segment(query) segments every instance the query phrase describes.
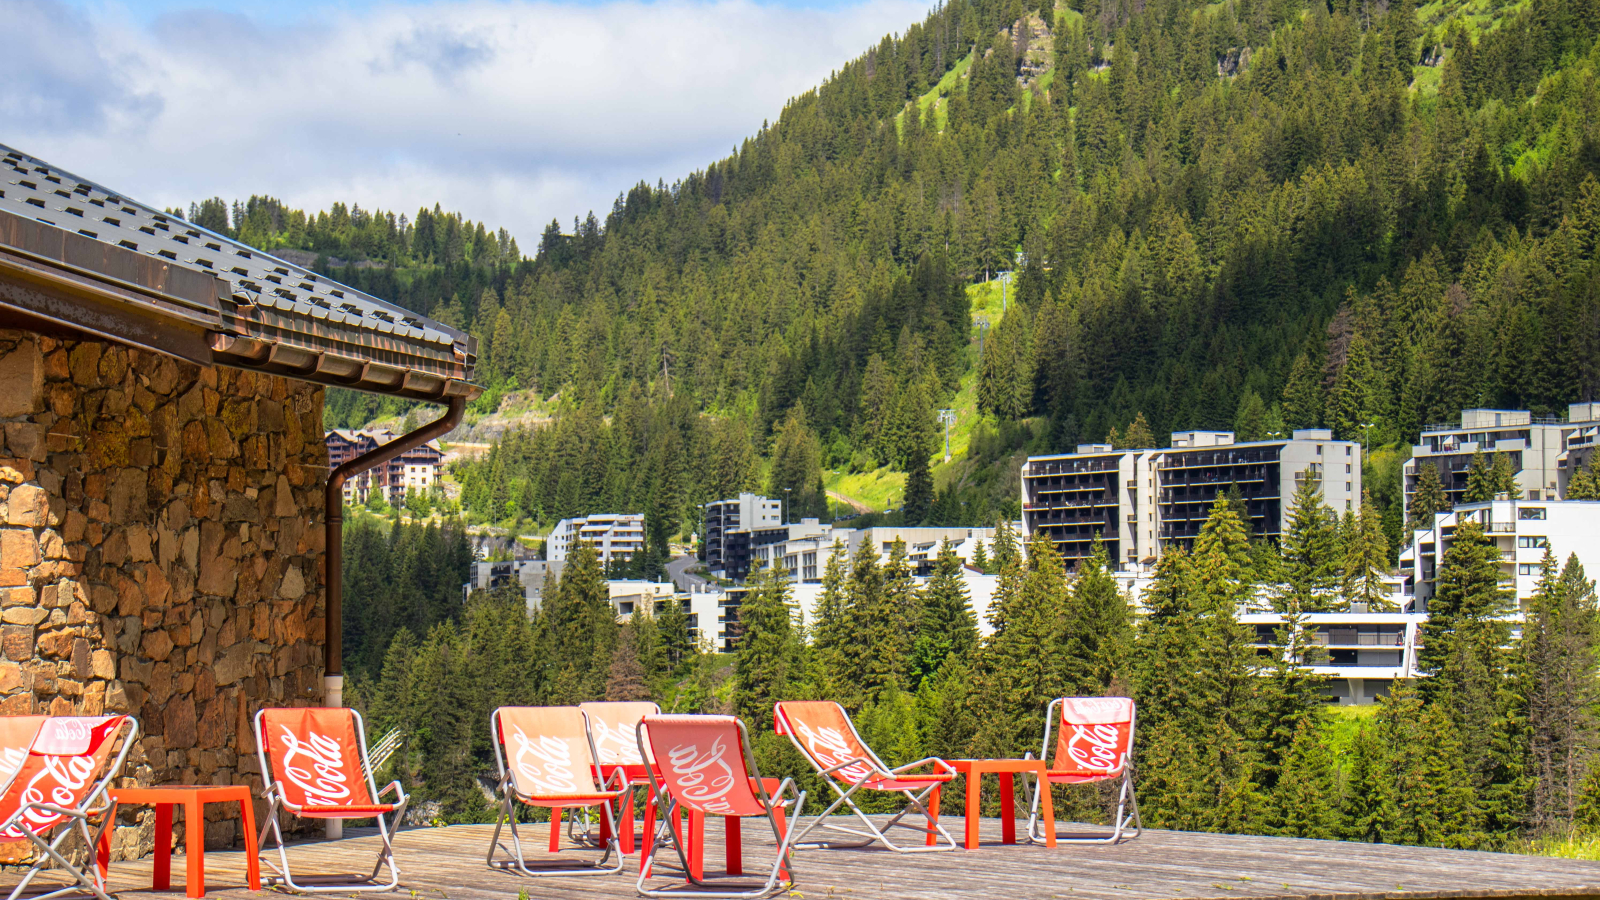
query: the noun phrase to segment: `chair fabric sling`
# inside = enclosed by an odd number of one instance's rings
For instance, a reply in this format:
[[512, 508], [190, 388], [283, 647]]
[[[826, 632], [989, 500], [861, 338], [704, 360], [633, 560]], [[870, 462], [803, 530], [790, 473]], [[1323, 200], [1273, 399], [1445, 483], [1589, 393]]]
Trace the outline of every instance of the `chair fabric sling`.
[[[1082, 784], [1120, 779], [1118, 803], [1110, 832], [1078, 837], [1057, 837], [1057, 843], [1116, 843], [1127, 836], [1131, 839], [1143, 832], [1133, 786], [1131, 761], [1136, 713], [1134, 701], [1123, 697], [1076, 697], [1054, 699], [1047, 708], [1045, 733], [1040, 756], [1048, 760], [1047, 781], [1052, 784]], [[1042, 785], [1036, 784], [1030, 808], [1029, 837], [1036, 842], [1044, 841], [1038, 814]], [[1049, 757], [1053, 729], [1056, 737], [1054, 758]], [[1125, 835], [1129, 823], [1134, 825], [1134, 833]]]
[[[652, 833], [645, 835], [646, 853], [636, 886], [641, 895], [651, 897], [763, 898], [793, 888], [792, 861], [793, 827], [785, 827], [778, 814], [789, 804], [783, 797], [793, 797], [793, 815], [797, 822], [806, 798], [791, 778], [785, 778], [769, 796], [757, 768], [743, 723], [733, 716], [682, 715], [654, 715], [643, 718], [636, 727], [636, 740], [660, 814]], [[765, 818], [773, 830], [777, 853], [767, 879], [760, 884], [729, 875], [710, 880], [692, 866], [681, 835], [673, 824], [680, 810], [698, 815], [731, 818]], [[648, 888], [658, 847], [666, 834], [677, 853], [686, 882], [681, 888]]]
[[[774, 727], [778, 734], [786, 734], [836, 794], [835, 802], [807, 825], [796, 839], [796, 847], [858, 848], [878, 841], [895, 852], [921, 852], [953, 850], [958, 844], [937, 820], [939, 790], [957, 774], [943, 759], [929, 757], [891, 769], [864, 744], [844, 709], [833, 701], [781, 701], [775, 705]], [[907, 800], [901, 811], [880, 827], [856, 804], [855, 795], [863, 790], [901, 793]], [[858, 836], [864, 840], [842, 843], [827, 841], [806, 844], [801, 839], [817, 826]], [[919, 832], [926, 838], [924, 846], [898, 845], [885, 833], [896, 826]], [[848, 808], [868, 830], [864, 831], [827, 821], [842, 806]], [[924, 827], [900, 821], [911, 813], [918, 813], [927, 821]], [[931, 771], [912, 771], [931, 766]]]
[[[263, 859], [273, 872], [263, 876], [263, 884], [282, 885], [296, 892], [389, 891], [398, 887], [400, 873], [393, 853], [393, 834], [403, 820], [409, 798], [396, 780], [379, 791], [374, 783], [366, 747], [364, 723], [359, 713], [348, 708], [263, 708], [254, 719], [263, 780], [263, 794], [269, 805], [258, 843]], [[277, 813], [280, 808], [301, 819], [375, 819], [383, 845], [370, 873], [293, 876]], [[268, 833], [275, 839], [281, 866], [266, 856]], [[379, 881], [379, 874], [386, 864], [389, 870], [388, 881]], [[383, 798], [392, 793], [393, 801], [385, 802]]]
[[[603, 779], [609, 777], [612, 771], [620, 770], [623, 780], [621, 786], [625, 791], [617, 815], [620, 832], [619, 839], [624, 856], [634, 851], [634, 787], [646, 784], [635, 728], [643, 716], [660, 714], [657, 703], [647, 701], [625, 702], [592, 701], [580, 703], [579, 707], [587, 717], [589, 731]], [[599, 846], [606, 836], [603, 829], [598, 839], [588, 830], [578, 832], [575, 819], [569, 822], [569, 837]]]
[[[585, 713], [577, 707], [500, 707], [491, 714], [491, 729], [499, 774], [500, 806], [487, 858], [489, 867], [515, 870], [526, 875], [594, 875], [620, 873], [624, 861], [617, 842], [613, 804], [625, 791], [620, 771], [607, 781], [600, 780], [596, 752]], [[551, 809], [551, 852], [559, 850], [559, 825], [556, 810], [599, 807], [604, 823], [604, 854], [598, 861], [577, 865], [529, 864], [522, 847], [516, 813], [516, 803]], [[508, 825], [512, 843], [509, 851], [499, 843], [501, 830]], [[506, 851], [510, 858], [496, 861], [496, 850]], [[615, 865], [607, 865], [615, 854]]]
[[0, 795], [0, 863], [29, 866], [28, 871], [7, 897], [12, 900], [22, 895], [34, 878], [52, 864], [69, 874], [76, 883], [30, 897], [39, 898], [89, 894], [101, 900], [109, 900], [101, 860], [89, 859], [87, 872], [62, 854], [62, 845], [76, 834], [94, 857], [106, 828], [114, 821], [115, 805], [106, 792], [121, 769], [138, 730], [137, 721], [126, 715], [102, 717], [16, 717], [0, 727], [0, 752], [6, 764], [5, 786]]

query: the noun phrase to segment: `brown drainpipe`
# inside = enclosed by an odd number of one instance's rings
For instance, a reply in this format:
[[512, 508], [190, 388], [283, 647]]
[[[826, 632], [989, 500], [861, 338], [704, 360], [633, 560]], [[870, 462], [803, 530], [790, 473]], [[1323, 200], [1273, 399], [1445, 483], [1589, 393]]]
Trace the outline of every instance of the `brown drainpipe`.
[[342, 489], [347, 478], [379, 465], [453, 430], [461, 421], [467, 401], [464, 397], [451, 398], [444, 417], [344, 463], [330, 473], [325, 492], [325, 558], [326, 572], [325, 635], [325, 706], [342, 706]]

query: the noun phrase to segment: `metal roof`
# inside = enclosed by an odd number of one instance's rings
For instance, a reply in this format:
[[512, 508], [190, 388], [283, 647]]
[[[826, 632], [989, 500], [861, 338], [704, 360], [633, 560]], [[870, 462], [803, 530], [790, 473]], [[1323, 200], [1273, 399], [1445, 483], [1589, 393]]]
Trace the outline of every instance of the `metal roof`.
[[199, 363], [250, 369], [360, 390], [430, 400], [474, 395], [475, 339], [462, 332], [155, 209], [0, 144], [0, 310], [21, 327], [54, 326], [145, 347]]

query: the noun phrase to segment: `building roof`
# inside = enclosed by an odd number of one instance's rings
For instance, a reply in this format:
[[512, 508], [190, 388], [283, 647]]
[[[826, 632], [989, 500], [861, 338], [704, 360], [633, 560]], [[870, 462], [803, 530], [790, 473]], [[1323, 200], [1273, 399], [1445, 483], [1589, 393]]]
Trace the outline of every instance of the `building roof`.
[[0, 144], [0, 324], [32, 330], [95, 336], [154, 350], [201, 364], [250, 369], [335, 386], [425, 400], [477, 395], [482, 389], [474, 385], [475, 339], [467, 334], [160, 211]]

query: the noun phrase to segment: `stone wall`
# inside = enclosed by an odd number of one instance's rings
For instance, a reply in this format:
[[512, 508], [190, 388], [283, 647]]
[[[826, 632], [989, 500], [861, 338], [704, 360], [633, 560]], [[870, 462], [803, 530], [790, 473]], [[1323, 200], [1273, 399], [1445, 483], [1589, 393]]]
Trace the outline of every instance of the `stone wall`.
[[[235, 370], [206, 368], [108, 342], [63, 341], [26, 332], [0, 332], [0, 714], [135, 714], [142, 733], [124, 771], [124, 784], [249, 784], [259, 792], [260, 778], [250, 719], [262, 706], [318, 704], [321, 696], [323, 497], [327, 460], [322, 428], [323, 388], [307, 383]], [[153, 812], [138, 806], [121, 812], [113, 852], [118, 859], [141, 855], [150, 848]], [[237, 810], [209, 806], [206, 842], [225, 846], [237, 837]]]

